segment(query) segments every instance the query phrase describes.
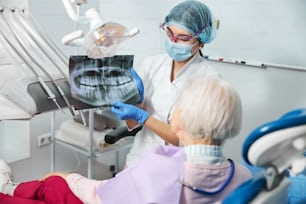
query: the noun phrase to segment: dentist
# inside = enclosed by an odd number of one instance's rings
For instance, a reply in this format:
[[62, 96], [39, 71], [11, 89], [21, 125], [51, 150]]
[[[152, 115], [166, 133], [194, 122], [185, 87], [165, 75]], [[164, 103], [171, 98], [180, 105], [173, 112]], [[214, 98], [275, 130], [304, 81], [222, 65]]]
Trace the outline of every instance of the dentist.
[[179, 145], [179, 140], [170, 129], [169, 121], [170, 122], [175, 99], [180, 92], [185, 81], [195, 76], [201, 75], [207, 72], [215, 72], [212, 68], [207, 65], [205, 61], [201, 50], [206, 44], [211, 42], [215, 36], [216, 26], [215, 21], [209, 8], [203, 2], [193, 0], [189, 0], [181, 2], [173, 8], [165, 18], [160, 28], [164, 34], [164, 46], [167, 54], [161, 54], [156, 56], [148, 57], [139, 67], [135, 67], [136, 71], [132, 70], [132, 73], [138, 81], [138, 87], [139, 91], [142, 96], [142, 103], [136, 106], [117, 102], [113, 104], [112, 111], [122, 120], [126, 120], [127, 127], [131, 129], [143, 124], [142, 130], [136, 134], [132, 148], [127, 156], [126, 164], [129, 165], [149, 149], [156, 147], [162, 144], [171, 144], [177, 146]]

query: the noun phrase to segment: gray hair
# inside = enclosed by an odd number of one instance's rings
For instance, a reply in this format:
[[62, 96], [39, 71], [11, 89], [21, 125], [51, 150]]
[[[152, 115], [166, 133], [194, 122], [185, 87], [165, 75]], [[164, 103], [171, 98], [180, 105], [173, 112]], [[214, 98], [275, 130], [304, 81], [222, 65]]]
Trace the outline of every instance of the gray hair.
[[240, 132], [242, 124], [242, 107], [240, 97], [234, 88], [226, 81], [220, 78], [219, 74], [213, 73], [208, 73], [203, 76], [193, 78], [186, 82], [183, 90], [179, 96], [176, 103], [176, 107], [179, 111], [179, 121], [181, 128], [196, 138], [207, 138], [217, 145], [222, 145], [226, 139], [236, 136]]

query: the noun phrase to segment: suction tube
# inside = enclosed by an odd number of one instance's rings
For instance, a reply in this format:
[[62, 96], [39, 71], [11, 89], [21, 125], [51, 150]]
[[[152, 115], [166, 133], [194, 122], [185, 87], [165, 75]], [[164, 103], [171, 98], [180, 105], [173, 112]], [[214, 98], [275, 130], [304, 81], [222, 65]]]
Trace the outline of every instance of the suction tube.
[[[0, 31], [0, 32], [2, 36], [6, 42], [24, 62], [34, 74], [35, 74], [43, 88], [46, 92], [48, 96], [48, 98], [52, 100], [55, 104], [59, 110], [62, 110], [58, 103], [57, 103], [55, 95], [52, 92], [48, 87], [44, 81], [42, 80], [41, 79], [39, 75], [36, 71], [30, 64], [22, 54], [20, 54], [20, 53], [10, 41], [3, 32], [1, 28]], [[25, 47], [24, 47], [22, 42], [16, 33], [10, 26], [5, 19], [4, 14], [4, 8], [0, 8], [0, 13], [2, 24], [6, 26], [13, 34], [14, 39], [16, 40], [22, 49], [26, 54], [34, 63], [36, 66], [40, 66], [38, 62], [31, 56]]]

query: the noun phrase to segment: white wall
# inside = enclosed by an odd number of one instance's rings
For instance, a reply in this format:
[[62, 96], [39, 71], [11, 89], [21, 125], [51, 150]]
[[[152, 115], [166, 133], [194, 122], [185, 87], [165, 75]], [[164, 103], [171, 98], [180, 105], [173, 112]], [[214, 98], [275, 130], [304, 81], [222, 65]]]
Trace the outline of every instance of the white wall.
[[221, 20], [220, 29], [216, 40], [208, 50], [208, 55], [235, 58], [246, 60], [263, 61], [261, 62], [293, 65], [300, 66], [306, 66], [306, 59], [303, 54], [306, 50], [305, 35], [306, 37], [306, 1], [302, 0], [265, 0], [221, 0], [215, 1], [205, 0], [210, 6], [216, 17]]

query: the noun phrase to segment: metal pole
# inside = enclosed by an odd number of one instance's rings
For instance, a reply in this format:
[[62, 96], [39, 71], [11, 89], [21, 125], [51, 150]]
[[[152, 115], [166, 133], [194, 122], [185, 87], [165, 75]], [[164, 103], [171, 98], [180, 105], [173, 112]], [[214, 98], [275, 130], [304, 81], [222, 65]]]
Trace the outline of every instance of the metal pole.
[[55, 141], [56, 143], [55, 138], [55, 123], [56, 111], [52, 111], [51, 114], [51, 126], [50, 124], [51, 128], [51, 172], [54, 172], [55, 170]]
[[88, 178], [92, 178], [92, 168], [94, 153], [93, 137], [94, 131], [93, 133], [94, 125], [94, 109], [90, 109], [89, 112], [89, 144], [88, 161]]

